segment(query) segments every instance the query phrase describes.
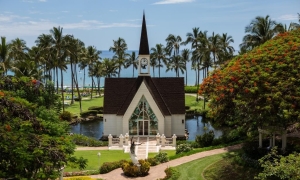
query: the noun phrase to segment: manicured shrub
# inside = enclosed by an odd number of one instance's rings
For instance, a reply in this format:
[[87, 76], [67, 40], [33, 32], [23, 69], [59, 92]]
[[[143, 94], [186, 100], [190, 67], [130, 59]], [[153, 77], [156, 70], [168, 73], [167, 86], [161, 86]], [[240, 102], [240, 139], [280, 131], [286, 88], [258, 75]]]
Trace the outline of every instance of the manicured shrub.
[[190, 144], [179, 144], [181, 145], [177, 145], [176, 150], [176, 154], [177, 154], [190, 151], [192, 150], [192, 148]]
[[119, 162], [120, 161], [115, 161], [117, 162], [104, 162], [102, 166], [100, 168], [100, 174], [104, 174], [110, 172], [115, 169], [120, 168], [121, 166]]
[[[79, 101], [80, 99], [81, 98], [78, 97], [74, 98], [74, 101]], [[82, 101], [82, 98], [81, 99]]]
[[155, 166], [161, 163], [158, 161], [157, 160], [157, 159], [153, 157], [154, 158], [148, 158], [147, 160], [150, 164], [151, 166]]
[[209, 133], [206, 133], [202, 135], [197, 135], [195, 140], [199, 145], [199, 147], [206, 147], [211, 146], [214, 139], [214, 133], [213, 131], [209, 131]]
[[98, 112], [97, 110], [87, 110], [89, 111], [84, 111], [79, 114], [83, 117], [84, 117], [92, 115], [92, 116], [96, 116]]
[[167, 167], [169, 168], [165, 169], [166, 176], [165, 177], [160, 179], [161, 180], [176, 180], [180, 177], [180, 173], [175, 169], [171, 167]]
[[168, 156], [166, 152], [162, 152], [160, 151], [154, 158], [160, 163], [168, 162], [169, 161]]
[[103, 109], [103, 107], [101, 106], [92, 106], [87, 109], [89, 110], [93, 110], [102, 111]]
[[148, 173], [150, 169], [150, 163], [144, 160], [139, 160], [140, 167], [139, 165], [139, 167], [135, 165], [131, 162], [124, 162], [122, 166], [122, 169], [125, 175], [129, 177], [133, 177], [144, 176], [148, 175]]
[[72, 134], [71, 137], [72, 141], [77, 145], [82, 146], [87, 146], [94, 147], [107, 146], [108, 144], [108, 142], [106, 141], [100, 141], [92, 137], [88, 137], [83, 135], [77, 134]]
[[197, 93], [197, 86], [186, 86], [184, 87], [185, 93]]
[[72, 119], [72, 115], [69, 111], [65, 111], [61, 113], [59, 117], [61, 118], [59, 119], [70, 122]]

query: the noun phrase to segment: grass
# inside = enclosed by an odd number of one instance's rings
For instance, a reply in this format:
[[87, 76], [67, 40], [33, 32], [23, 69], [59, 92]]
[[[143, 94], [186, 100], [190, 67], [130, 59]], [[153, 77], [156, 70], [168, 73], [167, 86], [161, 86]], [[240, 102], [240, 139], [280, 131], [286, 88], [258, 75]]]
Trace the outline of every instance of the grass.
[[[185, 95], [185, 106], [189, 106], [191, 110], [198, 109], [203, 109], [204, 103], [204, 101], [203, 100], [199, 100], [197, 103], [196, 98], [197, 97], [189, 95]], [[204, 109], [208, 109], [207, 103], [208, 104], [207, 102], [206, 104], [206, 108]]]
[[[103, 106], [103, 98], [104, 100], [103, 96], [101, 97], [99, 97], [91, 99], [89, 97], [85, 97], [89, 99], [82, 99], [82, 111], [87, 111], [89, 107], [94, 106]], [[68, 111], [74, 115], [78, 115], [78, 116], [80, 115], [79, 102], [80, 101], [74, 101], [74, 104], [65, 107], [65, 110]]]
[[237, 156], [237, 152], [233, 152], [229, 153], [226, 153], [224, 157], [215, 163], [205, 169], [203, 175], [204, 176], [206, 180], [216, 180], [214, 179], [223, 180], [233, 179], [238, 180], [252, 180], [259, 172], [259, 170], [253, 168], [241, 166], [234, 162], [234, 158]]
[[178, 180], [204, 180], [204, 177], [203, 179], [202, 174], [206, 167], [220, 160], [224, 157], [224, 152], [223, 154], [219, 154], [211, 156], [206, 157], [189, 162], [175, 167], [173, 168], [176, 170], [180, 173], [180, 178], [179, 176]]
[[[85, 170], [98, 170], [103, 163], [105, 162], [109, 162], [118, 161], [122, 159], [126, 160], [130, 160], [130, 155], [127, 153], [123, 153], [123, 151], [121, 150], [86, 150], [84, 151], [75, 151], [74, 155], [77, 157], [82, 157], [88, 160], [87, 166]], [[65, 172], [71, 172], [80, 171], [80, 170], [76, 168], [66, 167]], [[97, 153], [100, 152], [101, 154], [99, 159]], [[100, 167], [99, 164], [99, 160], [100, 158]]]

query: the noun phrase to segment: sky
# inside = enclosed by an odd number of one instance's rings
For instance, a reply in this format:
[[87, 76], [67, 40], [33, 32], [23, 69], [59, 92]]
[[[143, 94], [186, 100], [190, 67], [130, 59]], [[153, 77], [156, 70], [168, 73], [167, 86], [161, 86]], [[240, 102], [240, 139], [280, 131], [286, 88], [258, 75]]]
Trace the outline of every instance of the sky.
[[[192, 28], [198, 27], [203, 31], [208, 31], [208, 34], [216, 33], [220, 34], [225, 33], [232, 36], [234, 40], [233, 46], [237, 53], [242, 39], [245, 34], [245, 27], [257, 16], [264, 16], [269, 15], [271, 19], [284, 24], [295, 22], [299, 23], [297, 13], [300, 13], [300, 0], [195, 0], [0, 0], [0, 36], [5, 36], [8, 42], [16, 38], [22, 39], [26, 41], [28, 47], [33, 47], [38, 36], [42, 34], [49, 34], [50, 29], [59, 26], [63, 28], [63, 35], [70, 34], [84, 42], [86, 46], [94, 46], [99, 50], [108, 50], [113, 44], [113, 40], [117, 40], [120, 37], [125, 39], [129, 50], [138, 50], [140, 37], [143, 11], [145, 11], [149, 45], [150, 48], [160, 43], [166, 45], [166, 39], [169, 34], [180, 35], [184, 41], [188, 32], [192, 32]], [[190, 48], [190, 45], [180, 47], [182, 48]]]

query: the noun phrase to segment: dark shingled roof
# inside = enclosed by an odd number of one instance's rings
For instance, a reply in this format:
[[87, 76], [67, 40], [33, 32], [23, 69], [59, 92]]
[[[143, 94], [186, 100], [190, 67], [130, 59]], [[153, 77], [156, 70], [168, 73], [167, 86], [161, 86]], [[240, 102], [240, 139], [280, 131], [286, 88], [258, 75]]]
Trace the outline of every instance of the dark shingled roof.
[[149, 48], [148, 41], [147, 32], [146, 25], [145, 14], [143, 14], [142, 30], [141, 31], [140, 45], [139, 50], [139, 55], [149, 55]]
[[148, 76], [140, 76], [137, 78], [105, 78], [104, 99], [104, 114], [111, 114], [124, 115], [132, 100], [139, 88], [142, 82], [144, 82], [149, 90], [151, 94], [163, 115], [180, 114], [185, 114], [185, 107], [184, 84], [184, 78], [152, 78]]

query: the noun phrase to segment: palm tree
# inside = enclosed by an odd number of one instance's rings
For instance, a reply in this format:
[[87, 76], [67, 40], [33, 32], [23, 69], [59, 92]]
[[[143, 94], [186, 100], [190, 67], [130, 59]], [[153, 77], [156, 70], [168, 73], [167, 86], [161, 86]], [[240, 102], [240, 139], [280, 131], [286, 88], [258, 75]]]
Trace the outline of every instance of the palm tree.
[[[52, 61], [51, 62], [52, 56], [52, 38], [50, 34], [43, 34], [39, 36], [35, 42], [39, 50], [39, 59], [42, 65], [43, 65], [44, 73], [44, 77], [48, 77], [48, 79], [54, 81], [53, 76], [52, 77], [51, 72], [52, 68], [54, 71], [54, 67]], [[43, 80], [46, 82], [46, 79]], [[56, 74], [54, 73], [52, 74], [54, 75]], [[47, 75], [45, 74], [48, 73]]]
[[115, 77], [117, 74], [117, 70], [118, 68], [116, 64], [115, 60], [107, 58], [104, 58], [102, 62], [103, 71], [104, 76], [109, 78], [111, 77]]
[[115, 58], [117, 63], [118, 69], [118, 77], [120, 77], [121, 67], [125, 65], [125, 61], [127, 54], [125, 53], [127, 49], [127, 45], [124, 39], [119, 37], [116, 41], [114, 39], [113, 42], [113, 47], [112, 45], [109, 49], [109, 51], [113, 51], [115, 53], [114, 60]]
[[[54, 65], [56, 69], [56, 77], [58, 77], [58, 73], [58, 69], [60, 69], [61, 79], [61, 93], [63, 104], [63, 112], [64, 110], [64, 106], [63, 81], [63, 70], [64, 72], [67, 68], [65, 60], [66, 55], [64, 51], [66, 46], [64, 39], [63, 33], [62, 32], [63, 28], [59, 27], [52, 27], [54, 28], [50, 30], [50, 32], [52, 39], [52, 45], [53, 51]], [[58, 78], [57, 79], [57, 94], [58, 92]]]
[[136, 57], [136, 55], [134, 51], [133, 51], [131, 55], [129, 54], [127, 59], [125, 61], [125, 68], [127, 68], [131, 66], [132, 64], [133, 72], [132, 77], [134, 77], [134, 69], [137, 69], [138, 61], [138, 57]]
[[278, 28], [278, 24], [274, 21], [270, 19], [269, 14], [265, 17], [258, 16], [253, 20], [252, 20], [250, 24], [245, 28], [245, 33], [248, 33], [243, 37], [243, 41], [241, 45], [240, 43], [240, 48], [243, 48], [247, 50], [251, 50], [255, 47], [260, 45], [273, 38], [278, 32], [280, 28]]
[[174, 70], [176, 74], [176, 77], [179, 77], [179, 71], [183, 74], [185, 70], [186, 66], [185, 68], [185, 64], [181, 56], [179, 55], [175, 55], [177, 56], [173, 56], [171, 57], [166, 70], [167, 73], [170, 69], [171, 71]]
[[221, 44], [219, 41], [220, 41], [220, 36], [219, 34], [215, 35], [215, 34], [213, 31], [212, 36], [211, 35], [208, 39], [209, 44], [208, 42], [208, 49], [211, 53], [213, 57], [214, 67], [215, 68], [216, 68], [216, 64], [219, 59], [220, 59], [220, 55], [222, 51]]
[[[164, 63], [165, 64], [167, 64], [167, 60], [166, 53], [165, 49], [162, 44], [156, 44], [156, 46], [152, 48], [151, 49], [152, 53], [151, 51], [150, 57], [151, 61], [158, 61], [158, 63], [153, 63], [155, 62], [151, 63], [159, 68], [159, 78], [160, 76], [160, 68], [164, 66], [161, 63], [162, 60]], [[152, 67], [154, 67], [153, 65]]]
[[97, 91], [100, 97], [101, 97], [100, 87], [100, 83], [101, 77], [102, 77], [104, 73], [102, 63], [100, 61], [96, 61], [92, 66], [91, 69], [90, 74], [91, 72], [91, 76], [95, 76], [97, 79], [97, 86], [98, 91]]
[[234, 43], [234, 41], [232, 37], [233, 36], [228, 36], [227, 33], [223, 33], [219, 40], [220, 46], [222, 50], [219, 61], [219, 63], [222, 63], [228, 60], [233, 57], [233, 54], [235, 50], [234, 49], [230, 44], [230, 43]]
[[93, 87], [94, 81], [93, 75], [94, 74], [90, 73], [92, 69], [91, 69], [94, 63], [102, 58], [100, 58], [101, 51], [97, 50], [94, 46], [89, 46], [87, 47], [87, 51], [86, 58], [88, 59], [88, 63], [89, 75], [91, 76], [92, 80], [92, 84], [91, 99], [92, 99], [93, 89], [94, 85]]
[[166, 38], [167, 43], [166, 48], [166, 53], [167, 51], [170, 56], [171, 56], [172, 50], [173, 52], [173, 56], [175, 56], [179, 55], [180, 43], [181, 45], [182, 38], [180, 36], [176, 36], [172, 34], [168, 34], [170, 35]]
[[155, 76], [155, 68], [158, 67], [158, 61], [157, 63], [156, 59], [152, 58], [150, 54], [150, 67], [152, 67], [153, 75], [154, 78]]
[[191, 61], [190, 60], [190, 56], [189, 58], [190, 54], [190, 53], [189, 49], [183, 49], [181, 56], [182, 57], [182, 61], [183, 61], [185, 65], [186, 76], [185, 83], [187, 87], [187, 62]]
[[[2, 76], [6, 74], [7, 74], [7, 72], [10, 67], [10, 60], [8, 54], [9, 56], [9, 44], [6, 43], [6, 37], [1, 37], [0, 51], [0, 73]], [[3, 72], [1, 72], [2, 69]]]

